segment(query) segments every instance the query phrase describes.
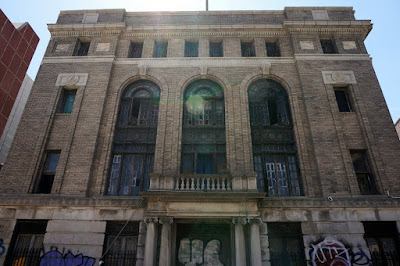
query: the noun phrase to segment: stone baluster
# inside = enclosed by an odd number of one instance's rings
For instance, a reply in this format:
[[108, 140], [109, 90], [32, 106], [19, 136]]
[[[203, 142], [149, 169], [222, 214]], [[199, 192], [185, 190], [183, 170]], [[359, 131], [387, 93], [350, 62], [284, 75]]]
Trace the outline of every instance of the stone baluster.
[[163, 217], [159, 219], [159, 222], [162, 226], [161, 232], [160, 249], [159, 266], [171, 266], [172, 264], [172, 258], [171, 254], [172, 248], [172, 243], [171, 226], [173, 222], [173, 218], [171, 217]]
[[144, 219], [144, 221], [147, 225], [146, 239], [145, 246], [144, 266], [153, 266], [155, 265], [155, 261], [157, 248], [157, 225], [158, 219], [154, 217], [149, 217]]
[[259, 226], [262, 222], [263, 221], [259, 218], [253, 218], [248, 220], [248, 221], [250, 225], [250, 262], [252, 266], [261, 266], [262, 264], [261, 250], [260, 241], [260, 237]]
[[244, 230], [243, 226], [247, 223], [247, 221], [245, 217], [233, 217], [232, 222], [235, 226], [235, 258], [236, 262], [235, 265], [238, 266], [246, 266], [246, 256], [245, 239]]

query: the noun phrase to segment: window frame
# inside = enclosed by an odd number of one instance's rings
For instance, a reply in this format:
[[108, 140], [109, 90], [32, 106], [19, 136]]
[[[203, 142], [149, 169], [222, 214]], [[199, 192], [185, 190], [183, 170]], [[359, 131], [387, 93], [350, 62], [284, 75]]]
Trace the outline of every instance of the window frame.
[[127, 58], [142, 58], [143, 52], [143, 42], [133, 41], [130, 43], [128, 54]]
[[168, 54], [168, 41], [154, 41], [153, 57], [156, 58], [166, 58]]
[[[51, 194], [56, 174], [59, 161], [61, 155], [61, 151], [57, 150], [47, 150], [45, 153], [44, 159], [43, 159], [39, 177], [36, 185], [34, 190], [34, 194]], [[52, 162], [48, 161], [49, 155], [53, 155], [57, 157], [56, 160], [56, 165], [54, 169], [54, 171], [48, 171], [53, 169], [46, 170], [46, 164]], [[46, 185], [47, 182], [50, 185]]]
[[[281, 55], [280, 46], [278, 41], [268, 41], [268, 39], [265, 43], [266, 49], [266, 53], [267, 57], [281, 57]], [[274, 49], [269, 49], [269, 45], [270, 47], [271, 45], [275, 45], [276, 47], [274, 48], [277, 50], [273, 51]], [[271, 51], [271, 54], [269, 54], [269, 51]]]
[[[337, 46], [334, 40], [334, 38], [320, 38], [320, 44], [324, 55], [325, 54], [339, 54]], [[328, 45], [329, 41], [331, 43]]]
[[184, 55], [184, 57], [199, 57], [199, 41], [197, 40], [185, 40]]
[[[76, 88], [70, 89], [63, 87], [62, 90], [60, 99], [59, 104], [57, 109], [57, 113], [62, 114], [71, 114], [73, 110], [73, 108], [75, 104], [77, 93], [78, 90]], [[73, 98], [70, 108], [68, 106], [68, 100], [70, 95], [74, 95]]]
[[88, 56], [90, 47], [91, 46], [91, 42], [90, 40], [86, 40], [78, 39], [76, 44], [75, 47], [74, 51], [73, 56]]
[[[240, 42], [241, 48], [241, 56], [244, 57], [256, 57], [256, 52], [254, 40], [243, 40]], [[247, 46], [249, 47], [246, 47]]]
[[[347, 86], [334, 86], [333, 88], [335, 97], [339, 112], [342, 113], [348, 113], [355, 112], [355, 111], [352, 98], [350, 92], [349, 87]], [[344, 99], [339, 97], [338, 93], [343, 93]]]
[[[210, 41], [209, 44], [209, 57], [224, 57], [223, 45], [223, 41]], [[218, 45], [218, 48], [214, 48], [217, 47]]]
[[[368, 150], [353, 149], [349, 150], [349, 151], [353, 166], [354, 173], [356, 177], [357, 183], [359, 187], [360, 193], [362, 195], [375, 195], [379, 194], [379, 191], [376, 183], [375, 176], [372, 169], [367, 151]], [[364, 165], [365, 169], [365, 171], [360, 171], [356, 169], [355, 164], [355, 154], [359, 154]], [[364, 176], [368, 177], [367, 178], [367, 182], [369, 186], [369, 191], [363, 191], [362, 184], [364, 184], [360, 181], [363, 177]], [[365, 180], [362, 181], [365, 182]]]

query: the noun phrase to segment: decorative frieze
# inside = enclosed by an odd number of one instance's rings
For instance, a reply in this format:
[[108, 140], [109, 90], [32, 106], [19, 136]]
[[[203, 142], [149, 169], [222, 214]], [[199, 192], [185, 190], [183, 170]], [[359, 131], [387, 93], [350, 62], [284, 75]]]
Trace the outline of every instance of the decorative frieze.
[[357, 49], [357, 46], [355, 41], [342, 41], [343, 48], [344, 50], [348, 50]]
[[245, 225], [246, 225], [248, 221], [246, 217], [233, 217], [232, 219], [232, 223], [236, 225], [238, 224]]
[[323, 79], [325, 84], [357, 84], [353, 71], [322, 71]]
[[300, 41], [299, 44], [300, 44], [300, 48], [303, 50], [313, 50], [315, 49], [314, 42], [312, 41]]
[[55, 86], [74, 87], [82, 86], [86, 86], [87, 81], [88, 77], [88, 73], [62, 73], [64, 74], [59, 74], [56, 82]]
[[69, 50], [70, 44], [56, 44], [56, 46], [54, 50], [54, 52], [65, 52]]
[[98, 43], [95, 50], [97, 51], [95, 52], [106, 52], [110, 51], [111, 43]]

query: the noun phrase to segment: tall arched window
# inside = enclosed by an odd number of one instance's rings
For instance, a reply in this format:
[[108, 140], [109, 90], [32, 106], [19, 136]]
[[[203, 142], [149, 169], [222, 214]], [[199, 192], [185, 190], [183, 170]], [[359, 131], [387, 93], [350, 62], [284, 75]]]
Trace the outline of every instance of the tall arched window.
[[253, 82], [250, 86], [248, 92], [251, 130], [253, 150], [254, 168], [257, 174], [257, 184], [259, 191], [264, 191], [268, 193], [268, 196], [278, 196], [301, 195], [301, 189], [300, 178], [297, 160], [296, 144], [295, 143], [289, 108], [288, 97], [285, 90], [280, 83], [271, 80], [264, 79]]
[[138, 195], [140, 191], [147, 191], [150, 182], [149, 175], [153, 170], [154, 155], [157, 129], [160, 89], [155, 83], [145, 80], [140, 80], [127, 86], [123, 92], [115, 132], [111, 165], [109, 173], [107, 194], [112, 195]]
[[225, 119], [224, 96], [223, 89], [216, 82], [209, 80], [198, 80], [191, 83], [186, 89], [184, 95], [182, 150], [181, 173], [208, 174], [213, 174], [224, 173], [226, 169], [225, 126]]

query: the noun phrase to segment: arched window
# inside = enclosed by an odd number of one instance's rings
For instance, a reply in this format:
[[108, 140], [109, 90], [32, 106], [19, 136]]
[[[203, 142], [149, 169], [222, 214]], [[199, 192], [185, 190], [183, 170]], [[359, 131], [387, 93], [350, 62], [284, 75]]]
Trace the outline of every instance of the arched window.
[[197, 80], [189, 85], [186, 89], [184, 95], [182, 150], [181, 173], [208, 174], [213, 174], [224, 173], [226, 169], [225, 126], [225, 119], [224, 96], [223, 89], [217, 83], [210, 80]]
[[107, 194], [112, 195], [138, 195], [140, 191], [147, 191], [150, 182], [149, 175], [153, 170], [154, 155], [157, 129], [160, 89], [155, 83], [145, 80], [140, 80], [127, 86], [123, 92], [115, 132], [111, 165], [109, 173]]
[[278, 196], [301, 195], [301, 188], [299, 171], [298, 167], [296, 147], [289, 109], [288, 97], [285, 90], [280, 83], [271, 80], [263, 79], [253, 82], [250, 86], [248, 92], [251, 130], [253, 150], [254, 168], [257, 174], [257, 184], [259, 191], [264, 191], [268, 193], [268, 196]]

